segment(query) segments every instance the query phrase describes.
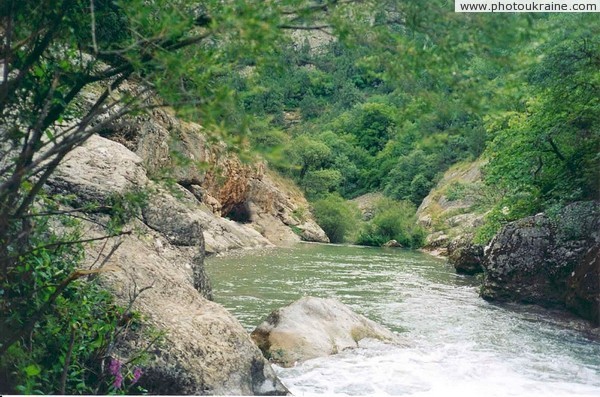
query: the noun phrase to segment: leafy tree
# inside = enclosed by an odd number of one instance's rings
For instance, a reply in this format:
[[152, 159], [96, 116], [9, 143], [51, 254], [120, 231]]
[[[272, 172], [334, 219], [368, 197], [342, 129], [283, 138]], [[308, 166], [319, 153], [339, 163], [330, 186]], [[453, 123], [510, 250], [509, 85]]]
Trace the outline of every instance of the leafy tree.
[[[130, 205], [112, 201], [89, 207], [64, 210], [64, 206], [74, 205], [74, 201], [42, 194], [44, 185], [65, 156], [74, 148], [121, 119], [160, 106], [173, 106], [180, 116], [201, 121], [206, 126], [221, 126], [225, 123], [242, 122], [230, 84], [222, 84], [232, 73], [260, 63], [261, 54], [268, 54], [280, 41], [284, 29], [312, 29], [311, 16], [327, 9], [334, 14], [337, 2], [324, 2], [309, 7], [303, 1], [285, 0], [267, 7], [260, 2], [163, 0], [5, 0], [0, 3], [0, 30], [2, 34], [0, 80], [0, 295], [0, 350], [2, 370], [11, 374], [2, 378], [26, 393], [85, 394], [116, 392], [102, 387], [108, 379], [102, 365], [110, 353], [106, 350], [126, 313], [112, 307], [111, 299], [96, 286], [90, 274], [78, 268], [86, 239], [76, 234], [60, 234], [52, 227], [62, 218], [85, 217], [107, 213], [113, 217], [106, 225], [107, 237], [127, 233], [121, 226], [127, 218], [121, 215]], [[281, 96], [268, 90], [262, 107], [270, 112], [280, 110]], [[69, 229], [76, 225], [68, 223], [63, 226]]]
[[309, 170], [315, 170], [319, 169], [329, 161], [331, 156], [331, 150], [325, 143], [305, 135], [302, 135], [292, 141], [290, 144], [289, 152], [291, 164], [298, 166], [298, 175], [300, 179], [304, 178]]
[[391, 240], [395, 240], [404, 247], [415, 248], [421, 247], [424, 241], [425, 233], [423, 229], [416, 225], [416, 208], [409, 202], [403, 201], [400, 202], [385, 198], [377, 204], [374, 218], [363, 226], [358, 235], [357, 242], [359, 244], [375, 246], [380, 246]]
[[335, 190], [340, 184], [342, 177], [340, 171], [333, 169], [322, 169], [320, 170], [309, 171], [305, 176], [301, 183], [309, 198], [317, 197]]
[[486, 183], [504, 192], [503, 197], [488, 217], [486, 227], [479, 237], [484, 242], [505, 222], [577, 200], [599, 199], [600, 164], [598, 156], [600, 145], [600, 87], [598, 71], [600, 54], [599, 28], [597, 24], [582, 24], [581, 18], [559, 17], [551, 22], [561, 24], [548, 42], [539, 48], [545, 53], [542, 61], [530, 71], [528, 91], [530, 98], [523, 110], [510, 112], [489, 121], [489, 129], [494, 138], [485, 152], [490, 160], [486, 170]]

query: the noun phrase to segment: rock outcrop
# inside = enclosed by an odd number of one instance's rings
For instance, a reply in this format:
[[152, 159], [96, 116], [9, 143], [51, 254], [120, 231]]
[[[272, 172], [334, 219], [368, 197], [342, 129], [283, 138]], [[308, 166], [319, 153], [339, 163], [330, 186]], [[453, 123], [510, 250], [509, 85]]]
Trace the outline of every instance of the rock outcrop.
[[479, 205], [477, 209], [475, 207], [484, 194], [481, 178], [481, 168], [485, 163], [482, 159], [469, 163], [460, 163], [453, 166], [447, 171], [439, 182], [423, 200], [417, 211], [418, 223], [430, 232], [426, 239], [425, 250], [440, 255], [449, 255], [451, 250], [455, 252], [457, 259], [454, 263], [458, 263], [463, 261], [460, 257], [463, 253], [468, 254], [464, 261], [470, 262], [473, 258], [468, 252], [472, 251], [470, 247], [476, 229], [483, 224], [485, 213], [484, 206]]
[[[95, 202], [109, 205], [114, 196], [137, 190], [145, 190], [150, 193], [147, 205], [127, 226], [133, 233], [108, 242], [101, 241], [87, 248], [88, 267], [103, 266], [117, 270], [101, 274], [101, 281], [114, 295], [118, 303], [127, 307], [136, 295], [142, 291], [133, 303], [133, 309], [142, 315], [143, 327], [164, 333], [164, 341], [149, 348], [150, 359], [139, 382], [153, 394], [210, 395], [281, 395], [288, 393], [240, 323], [221, 306], [209, 300], [211, 291], [204, 269], [204, 245], [218, 238], [211, 234], [217, 228], [233, 227], [230, 221], [221, 220], [202, 207], [197, 200], [183, 189], [168, 190], [152, 182], [147, 178], [143, 160], [120, 144], [94, 135], [83, 145], [70, 152], [48, 183], [48, 188], [57, 193], [65, 193], [76, 196], [77, 205]], [[152, 337], [140, 331], [135, 340], [122, 341], [114, 353], [127, 360], [130, 354], [147, 348]], [[90, 221], [84, 223], [85, 238], [101, 237], [107, 232], [99, 225], [106, 221], [107, 215], [100, 213], [89, 215]], [[246, 227], [249, 238], [269, 243], [253, 229], [241, 225], [236, 229], [240, 234]], [[228, 229], [225, 234], [232, 240], [232, 230]], [[238, 241], [239, 245], [246, 246], [248, 241]]]
[[[209, 135], [197, 124], [183, 122], [166, 109], [155, 109], [150, 114], [128, 118], [105, 132], [106, 136], [121, 143], [141, 157], [145, 167], [151, 175], [159, 175], [166, 172], [181, 186], [187, 190], [214, 215], [243, 223], [257, 230], [274, 244], [285, 245], [302, 240], [321, 242], [330, 242], [325, 234], [310, 215], [308, 203], [301, 192], [293, 185], [272, 173], [259, 161], [248, 163], [242, 162], [235, 154], [228, 151], [226, 145]], [[221, 224], [213, 234], [223, 235]], [[209, 224], [204, 233], [211, 230]], [[207, 237], [207, 247], [211, 246]]]
[[559, 307], [566, 308], [598, 324], [600, 319], [600, 261], [599, 257], [600, 235], [600, 202], [579, 202], [568, 205], [554, 217], [542, 214], [524, 218], [506, 225], [494, 238], [486, 249], [484, 261], [485, 276], [481, 294], [487, 300], [512, 301], [537, 304], [549, 307]]
[[384, 194], [379, 192], [369, 193], [357, 197], [351, 200], [357, 207], [361, 213], [362, 218], [364, 221], [368, 221], [372, 219], [375, 215], [376, 209], [378, 203], [385, 198]]
[[287, 306], [274, 311], [251, 334], [252, 338], [263, 352], [266, 357], [283, 366], [291, 366], [298, 362], [313, 358], [335, 354], [345, 349], [358, 347], [359, 341], [366, 338], [371, 338], [397, 344], [402, 343], [400, 338], [392, 332], [361, 315], [354, 313], [349, 307], [334, 299], [326, 299], [311, 297], [305, 297]]

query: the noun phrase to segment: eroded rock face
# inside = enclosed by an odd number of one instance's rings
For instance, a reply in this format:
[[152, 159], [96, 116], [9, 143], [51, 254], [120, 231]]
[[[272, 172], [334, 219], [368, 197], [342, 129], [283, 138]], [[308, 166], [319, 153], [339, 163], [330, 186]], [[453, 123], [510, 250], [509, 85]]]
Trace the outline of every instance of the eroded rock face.
[[[201, 264], [196, 262], [197, 247], [172, 245], [165, 236], [138, 223], [136, 227], [144, 232], [142, 237], [128, 236], [121, 240], [121, 245], [105, 266], [115, 266], [119, 270], [103, 274], [103, 282], [114, 294], [119, 303], [127, 306], [132, 291], [151, 286], [136, 298], [133, 308], [147, 318], [145, 325], [164, 333], [164, 341], [150, 350], [150, 361], [145, 365], [140, 384], [153, 394], [210, 395], [281, 395], [287, 392], [239, 322], [223, 307], [206, 299], [196, 289], [203, 287], [198, 285], [192, 270]], [[145, 348], [150, 341], [150, 336], [141, 334], [139, 339], [130, 341], [118, 347], [118, 352], [125, 360], [130, 353]], [[96, 244], [94, 250], [87, 251], [91, 259], [100, 254], [101, 244]]]
[[[321, 242], [329, 242], [326, 235], [313, 219], [309, 211], [309, 206], [302, 193], [288, 182], [268, 171], [264, 163], [256, 162], [251, 164], [243, 162], [233, 154], [229, 152], [224, 144], [208, 137], [199, 125], [181, 121], [165, 109], [155, 109], [151, 114], [127, 118], [125, 122], [118, 123], [110, 133], [110, 138], [117, 140], [139, 156], [147, 170], [152, 174], [161, 173], [167, 168], [176, 182], [188, 190], [215, 215], [250, 224], [273, 243], [285, 245], [302, 240]], [[253, 206], [255, 210], [248, 219], [237, 219], [238, 208]], [[184, 164], [177, 160], [180, 156], [190, 161]], [[173, 156], [171, 152], [177, 152], [179, 156]], [[207, 237], [207, 246], [212, 247]]]
[[[142, 160], [121, 144], [94, 135], [89, 141], [71, 152], [48, 183], [48, 188], [55, 192], [75, 195], [80, 204], [105, 201], [110, 197], [137, 189], [147, 190], [150, 194], [148, 205], [139, 218], [132, 221], [127, 227], [136, 232], [110, 241], [107, 246], [103, 240], [87, 247], [86, 254], [88, 262], [84, 267], [102, 265], [114, 271], [101, 273], [101, 281], [121, 305], [128, 306], [132, 296], [144, 289], [132, 305], [144, 318], [143, 328], [155, 330], [164, 334], [164, 342], [149, 349], [150, 360], [139, 383], [153, 394], [212, 395], [281, 395], [288, 393], [240, 323], [221, 306], [209, 300], [211, 292], [204, 266], [204, 245], [228, 242], [242, 246], [255, 242], [270, 244], [254, 230], [214, 216], [192, 197], [186, 197], [184, 188], [177, 195], [149, 181]], [[133, 354], [147, 348], [154, 336], [137, 332], [136, 339], [121, 342], [113, 353], [119, 356], [125, 361]], [[103, 237], [106, 232], [99, 224], [107, 221], [105, 214], [95, 214], [94, 222], [85, 222], [83, 229], [87, 238]], [[119, 244], [118, 249], [108, 256], [115, 244]], [[218, 235], [218, 230], [223, 232], [222, 240]], [[241, 241], [245, 235], [250, 241]]]
[[[481, 167], [485, 164], [485, 160], [480, 159], [470, 163], [460, 163], [453, 166], [444, 173], [443, 177], [423, 200], [417, 211], [417, 223], [430, 232], [426, 239], [424, 250], [440, 255], [449, 255], [454, 251], [457, 257], [456, 259], [448, 258], [453, 264], [458, 263], [457, 271], [471, 274], [477, 271], [477, 265], [472, 262], [477, 255], [473, 256], [474, 252], [474, 247], [471, 242], [477, 228], [482, 225], [486, 213], [476, 206], [478, 195], [482, 195]], [[461, 194], [456, 193], [457, 189], [463, 189]], [[463, 267], [462, 262], [466, 262]]]
[[507, 224], [494, 238], [486, 249], [484, 261], [485, 276], [481, 296], [489, 300], [505, 300], [538, 304], [550, 307], [565, 307], [597, 324], [600, 316], [600, 285], [598, 281], [600, 272], [600, 262], [598, 258], [600, 239], [600, 204], [596, 202], [578, 202], [567, 206], [553, 219], [543, 213]]
[[285, 307], [275, 310], [251, 334], [252, 338], [263, 352], [265, 356], [283, 366], [292, 366], [297, 362], [328, 355], [335, 354], [345, 349], [357, 347], [360, 340], [367, 338], [372, 338], [397, 344], [403, 344], [401, 338], [384, 327], [352, 311], [349, 307], [334, 299], [327, 299], [311, 297], [305, 297]]
[[145, 187], [148, 182], [142, 159], [119, 143], [93, 135], [87, 140], [85, 144], [74, 149], [65, 157], [60, 166], [54, 173], [48, 182], [48, 186], [55, 192], [75, 193], [80, 200], [87, 202], [98, 202], [102, 204], [112, 195], [125, 193], [132, 190]]
[[[176, 198], [163, 189], [155, 187], [158, 192], [151, 197], [147, 206], [143, 211], [144, 222], [152, 228], [159, 231], [169, 238], [171, 243], [177, 245], [189, 245], [200, 238], [204, 240], [205, 252], [210, 253], [217, 253], [237, 249], [268, 247], [272, 245], [268, 240], [253, 228], [227, 219], [216, 216], [206, 209], [186, 190], [176, 186], [175, 191], [178, 197]], [[202, 232], [203, 236], [199, 236], [198, 229]]]

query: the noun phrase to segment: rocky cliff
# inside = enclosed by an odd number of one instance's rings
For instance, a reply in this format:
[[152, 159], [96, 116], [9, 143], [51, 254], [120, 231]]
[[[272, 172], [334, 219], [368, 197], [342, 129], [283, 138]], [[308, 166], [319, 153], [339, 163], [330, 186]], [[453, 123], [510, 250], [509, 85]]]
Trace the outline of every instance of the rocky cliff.
[[[103, 135], [122, 144], [140, 157], [149, 175], [164, 177], [165, 173], [179, 186], [190, 192], [189, 197], [198, 201], [203, 209], [215, 218], [226, 218], [236, 222], [227, 230], [222, 230], [221, 225], [214, 228], [212, 223], [203, 224], [205, 234], [208, 234], [206, 248], [208, 253], [248, 247], [244, 242], [229, 241], [221, 243], [222, 238], [213, 239], [209, 235], [225, 237], [235, 225], [240, 230], [254, 229], [272, 244], [285, 245], [302, 240], [328, 243], [328, 238], [311, 216], [308, 203], [301, 192], [289, 182], [269, 171], [263, 162], [245, 163], [227, 149], [226, 145], [212, 137], [197, 124], [184, 122], [167, 109], [155, 109], [149, 114], [127, 118], [105, 131]], [[258, 240], [253, 245], [264, 245], [266, 241]], [[222, 220], [214, 223], [222, 225]]]
[[486, 249], [483, 265], [485, 270], [484, 279], [481, 294], [486, 300], [513, 301], [537, 304], [548, 307], [566, 308], [598, 325], [600, 324], [600, 202], [577, 202], [569, 205], [553, 216], [542, 214], [524, 218], [506, 225], [494, 238]]
[[[114, 196], [142, 190], [149, 193], [147, 205], [125, 228], [133, 233], [111, 240], [101, 240], [87, 249], [88, 268], [104, 266], [115, 271], [102, 273], [102, 282], [124, 307], [133, 303], [133, 308], [143, 316], [143, 329], [151, 329], [164, 334], [163, 343], [150, 345], [150, 336], [140, 329], [135, 340], [122, 341], [115, 352], [125, 362], [132, 353], [148, 348], [150, 357], [139, 383], [154, 394], [202, 395], [206, 394], [229, 395], [264, 395], [283, 394], [287, 392], [239, 322], [221, 306], [210, 301], [211, 291], [204, 269], [205, 241], [216, 246], [245, 246], [270, 244], [267, 240], [251, 228], [242, 233], [234, 222], [216, 217], [208, 212], [189, 191], [176, 186], [169, 190], [148, 179], [143, 159], [119, 143], [93, 135], [85, 144], [71, 152], [48, 183], [49, 191], [74, 197], [72, 201], [77, 206], [92, 203], [109, 204]], [[102, 237], [107, 231], [101, 226], [107, 216], [99, 213], [86, 215], [82, 230], [86, 238]]]

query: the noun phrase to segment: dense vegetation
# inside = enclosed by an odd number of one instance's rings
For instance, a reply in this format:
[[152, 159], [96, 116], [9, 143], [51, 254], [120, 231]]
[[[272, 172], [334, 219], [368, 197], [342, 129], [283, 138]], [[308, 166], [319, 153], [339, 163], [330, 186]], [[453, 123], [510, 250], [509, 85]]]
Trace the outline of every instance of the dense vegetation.
[[[397, 32], [374, 30], [371, 38], [350, 37], [338, 42], [326, 36], [297, 39], [272, 55], [280, 62], [256, 70], [254, 75], [236, 83], [243, 109], [256, 117], [251, 128], [250, 142], [266, 151], [273, 166], [296, 181], [310, 199], [316, 201], [317, 217], [334, 241], [341, 241], [340, 233], [348, 227], [331, 228], [330, 222], [340, 211], [339, 196], [349, 199], [368, 192], [383, 191], [389, 198], [410, 202], [418, 206], [446, 169], [459, 161], [471, 161], [483, 155], [489, 162], [485, 170], [485, 185], [499, 198], [477, 238], [484, 243], [506, 222], [576, 200], [598, 198], [599, 158], [598, 95], [599, 23], [590, 16], [495, 16], [462, 17], [463, 34], [457, 29], [441, 35], [442, 30], [457, 26], [456, 16], [430, 14], [406, 6], [418, 22], [408, 36]], [[356, 234], [349, 240], [378, 245], [387, 237], [363, 238], [373, 233], [373, 225], [365, 225], [360, 239]], [[463, 31], [478, 28], [477, 40]], [[325, 200], [330, 200], [331, 213], [324, 214]], [[395, 222], [400, 223], [409, 218], [399, 216]]]
[[[600, 25], [594, 15], [468, 15], [451, 13], [445, 1], [391, 1], [283, 1], [267, 6], [261, 2], [134, 0], [8, 0], [0, 3], [2, 76], [0, 91], [0, 358], [2, 392], [41, 393], [123, 393], [141, 375], [132, 362], [123, 367], [110, 353], [125, 329], [135, 331], [135, 314], [116, 305], [97, 283], [98, 268], [81, 271], [85, 246], [75, 216], [104, 222], [106, 238], [124, 233], [123, 226], [143, 202], [139, 197], [120, 198], [83, 209], [72, 198], [43, 193], [44, 184], [70, 150], [121, 117], [146, 110], [156, 93], [182, 115], [224, 134], [238, 149], [245, 145], [262, 154], [276, 170], [296, 180], [311, 201], [317, 218], [333, 242], [353, 241], [378, 246], [393, 238], [408, 248], [422, 245], [424, 234], [415, 224], [415, 210], [446, 169], [456, 162], [486, 156], [485, 184], [501, 198], [494, 203], [478, 238], [486, 242], [503, 223], [542, 210], [553, 210], [573, 201], [598, 198], [600, 126]], [[362, 221], [348, 199], [373, 191], [382, 191], [390, 198], [379, 203], [370, 221]], [[128, 92], [122, 85], [128, 79], [140, 82], [141, 92]], [[93, 93], [91, 103], [82, 98], [84, 92]]]

